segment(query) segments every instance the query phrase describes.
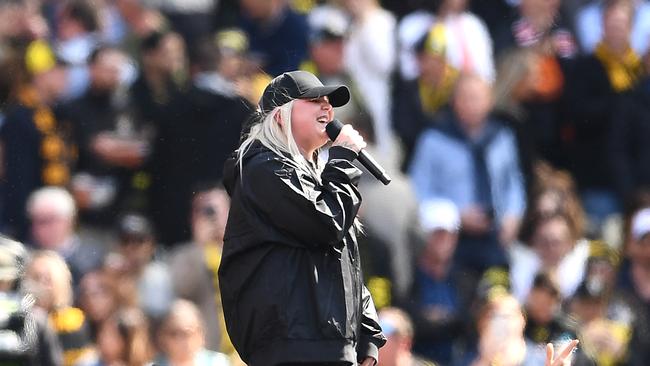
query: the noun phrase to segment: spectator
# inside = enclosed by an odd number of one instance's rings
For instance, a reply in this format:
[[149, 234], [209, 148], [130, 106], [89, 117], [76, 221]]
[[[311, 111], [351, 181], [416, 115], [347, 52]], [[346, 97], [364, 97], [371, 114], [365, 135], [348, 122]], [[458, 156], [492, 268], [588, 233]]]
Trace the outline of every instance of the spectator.
[[169, 115], [166, 109], [171, 100], [178, 98], [185, 80], [186, 66], [185, 45], [182, 39], [178, 34], [167, 31], [156, 30], [144, 36], [141, 40], [139, 45], [141, 52], [141, 67], [140, 74], [131, 87], [129, 93], [135, 117], [139, 124], [156, 126]]
[[398, 64], [399, 70], [399, 79], [405, 81], [413, 80], [419, 73], [415, 52], [415, 47], [417, 43], [421, 38], [430, 29], [434, 22], [435, 18], [433, 14], [437, 9], [440, 2], [419, 1], [418, 6], [414, 7], [413, 11], [400, 18], [396, 32], [399, 51], [399, 60]]
[[[160, 241], [169, 247], [189, 239], [191, 235], [189, 226], [190, 208], [193, 187], [202, 181], [218, 181], [222, 178], [224, 162], [238, 146], [243, 126], [254, 108], [238, 95], [225, 95], [219, 81], [219, 53], [214, 42], [202, 43], [192, 66], [197, 72], [188, 91], [174, 100], [170, 108], [171, 113], [158, 124], [158, 135], [150, 163], [152, 178], [152, 186], [150, 192], [152, 218], [155, 222]], [[184, 123], [178, 123], [181, 115]]]
[[446, 55], [449, 62], [453, 67], [463, 72], [477, 74], [489, 82], [493, 82], [495, 78], [494, 62], [492, 52], [492, 40], [485, 24], [481, 19], [467, 10], [469, 0], [442, 0], [436, 14], [436, 22], [443, 24], [449, 31], [445, 33], [446, 37], [447, 51]]
[[420, 221], [425, 234], [424, 248], [416, 255], [414, 284], [409, 295], [409, 301], [405, 306], [409, 311], [415, 324], [414, 350], [442, 365], [451, 365], [454, 360], [453, 350], [460, 342], [464, 329], [464, 314], [469, 308], [471, 300], [467, 295], [474, 292], [474, 284], [454, 266], [453, 259], [458, 239], [458, 232], [460, 228], [460, 214], [457, 208], [452, 202], [445, 200], [427, 201], [420, 205]]
[[45, 185], [64, 186], [69, 183], [70, 170], [74, 162], [74, 147], [71, 143], [71, 133], [70, 126], [59, 120], [51, 108], [62, 95], [65, 88], [66, 72], [64, 68], [56, 65], [52, 52], [44, 41], [35, 41], [28, 46], [23, 57], [18, 57], [2, 71], [9, 73], [7, 77], [10, 81], [9, 101], [3, 109], [4, 118], [0, 131], [0, 139], [3, 149], [3, 232], [21, 239], [27, 239], [28, 222], [25, 213], [25, 204], [30, 192]]
[[567, 171], [557, 170], [545, 163], [541, 162], [535, 165], [533, 181], [533, 186], [529, 196], [530, 203], [527, 209], [519, 234], [519, 239], [525, 243], [529, 242], [532, 235], [533, 225], [536, 220], [540, 217], [547, 217], [560, 214], [567, 218], [571, 231], [576, 238], [581, 238], [585, 236], [585, 216], [578, 196], [576, 191], [575, 184], [571, 176]]
[[646, 142], [650, 137], [650, 131], [646, 122], [650, 116], [650, 107], [647, 101], [650, 94], [650, 53], [645, 53], [642, 59], [642, 76], [633, 89], [623, 94], [613, 109], [611, 124], [607, 133], [610, 144], [608, 150], [609, 164], [612, 168], [612, 176], [619, 202], [629, 204], [634, 198], [634, 193], [650, 185], [650, 151]]
[[46, 21], [37, 4], [25, 1], [7, 1], [0, 3], [0, 38], [3, 40], [30, 40], [44, 39], [49, 36], [50, 29]]
[[213, 185], [206, 185], [197, 189], [192, 201], [191, 219], [192, 237], [191, 241], [180, 245], [169, 257], [170, 272], [175, 274], [172, 279], [176, 295], [191, 301], [199, 307], [202, 317], [205, 321], [206, 337], [205, 347], [210, 350], [230, 354], [234, 351], [226, 332], [221, 301], [217, 272], [220, 264], [224, 232], [230, 203], [228, 195], [221, 186]]
[[165, 1], [155, 0], [145, 0], [141, 2], [146, 6], [160, 10], [169, 21], [173, 29], [182, 36], [186, 44], [193, 46], [192, 42], [199, 40], [207, 36], [212, 32], [214, 27], [213, 18], [215, 9], [221, 1], [217, 0], [169, 0]]
[[548, 216], [540, 216], [534, 222], [528, 248], [522, 245], [513, 246], [511, 253], [512, 260], [511, 281], [514, 296], [522, 301], [526, 299], [534, 282], [535, 275], [540, 272], [545, 272], [558, 282], [562, 299], [567, 299], [572, 295], [583, 280], [585, 275], [587, 259], [589, 255], [589, 243], [576, 235], [573, 231], [568, 218], [559, 212]]
[[149, 35], [169, 29], [169, 25], [164, 17], [158, 10], [145, 6], [140, 2], [128, 0], [116, 0], [114, 4], [127, 25], [127, 32], [120, 44], [121, 48], [125, 50], [131, 57], [138, 59], [141, 54], [141, 42]]
[[105, 323], [120, 309], [127, 306], [135, 306], [137, 302], [134, 294], [129, 292], [130, 288], [129, 284], [123, 284], [108, 271], [104, 269], [87, 273], [82, 279], [79, 286], [79, 294], [76, 300], [80, 307], [87, 316], [92, 340], [96, 341], [100, 330]]
[[590, 286], [595, 287], [602, 288], [612, 297], [620, 296], [620, 289], [616, 288], [617, 272], [621, 259], [619, 251], [603, 241], [591, 241], [590, 246], [589, 255], [586, 269], [585, 280]]
[[261, 68], [273, 77], [288, 71], [297, 69], [301, 61], [305, 59], [307, 54], [307, 41], [308, 27], [305, 17], [297, 13], [289, 7], [287, 0], [240, 0], [241, 11], [240, 26], [249, 36], [251, 52], [258, 61]]
[[45, 187], [35, 191], [31, 194], [27, 203], [27, 210], [31, 225], [31, 235], [34, 245], [38, 248], [57, 252], [65, 261], [71, 273], [74, 289], [78, 284], [83, 275], [101, 266], [105, 250], [96, 244], [82, 239], [74, 232], [76, 212], [76, 206], [70, 193], [62, 188], [54, 187]]
[[[603, 33], [603, 14], [606, 7], [607, 0], [592, 0], [585, 3], [578, 11], [576, 15], [576, 34], [583, 52], [588, 54], [593, 52], [601, 38]], [[641, 55], [646, 53], [648, 49], [648, 40], [650, 36], [650, 5], [646, 1], [630, 0], [634, 9], [634, 16], [632, 20], [631, 35], [631, 46], [637, 54]]]
[[57, 24], [57, 38], [59, 42], [56, 47], [56, 54], [63, 61], [72, 65], [84, 65], [92, 52], [99, 43], [99, 21], [97, 11], [90, 2], [82, 0], [71, 0], [63, 5], [58, 15]]
[[419, 72], [413, 80], [396, 81], [393, 88], [393, 103], [392, 118], [395, 131], [401, 140], [404, 153], [404, 159], [403, 168], [407, 167], [411, 161], [416, 143], [422, 132], [429, 127], [433, 126], [435, 118], [448, 107], [449, 101], [459, 75], [459, 71], [446, 62], [446, 34], [448, 30], [442, 24], [436, 24], [418, 41], [415, 47]]
[[521, 166], [527, 194], [531, 197], [535, 162], [546, 154], [540, 154], [539, 149], [546, 148], [541, 137], [548, 132], [538, 130], [540, 126], [531, 123], [529, 112], [524, 104], [535, 97], [535, 87], [540, 76], [538, 67], [539, 55], [531, 50], [527, 49], [513, 49], [503, 53], [498, 64], [498, 76], [494, 84], [495, 105], [493, 113], [495, 117], [503, 121], [515, 133]]
[[440, 121], [440, 129], [426, 131], [419, 140], [410, 170], [416, 194], [420, 201], [443, 198], [451, 200], [461, 211], [461, 231], [456, 256], [459, 265], [480, 273], [493, 266], [508, 266], [505, 249], [515, 238], [525, 206], [525, 198], [514, 138], [509, 131], [487, 116], [492, 104], [491, 87], [480, 78], [472, 75], [460, 76], [452, 102], [453, 112]]
[[[587, 356], [593, 359], [598, 365], [605, 364], [614, 364], [627, 361], [631, 355], [630, 342], [632, 338], [634, 321], [642, 321], [646, 319], [636, 319], [631, 312], [631, 308], [624, 303], [613, 304], [605, 288], [592, 286], [587, 282], [583, 282], [569, 303], [570, 314], [578, 321], [579, 329], [579, 336], [581, 340], [582, 348]], [[636, 358], [645, 352], [640, 351]]]
[[575, 325], [562, 310], [562, 299], [560, 290], [555, 281], [548, 275], [542, 272], [537, 274], [534, 279], [530, 291], [527, 295], [524, 308], [526, 316], [526, 325], [524, 331], [527, 342], [531, 342], [541, 350], [547, 343], [557, 343], [563, 340], [575, 338]]
[[79, 309], [72, 306], [73, 296], [72, 277], [68, 267], [62, 257], [54, 252], [46, 250], [34, 253], [26, 267], [25, 278], [25, 287], [28, 293], [32, 294], [35, 299], [35, 306], [47, 313], [50, 322], [58, 337], [58, 340], [63, 351], [63, 366], [76, 366], [91, 365], [97, 361], [97, 355], [95, 349], [90, 339], [88, 325], [83, 312]]
[[633, 336], [631, 349], [635, 351], [630, 353], [631, 360], [639, 364], [650, 362], [650, 340], [648, 336], [650, 333], [647, 329], [648, 319], [650, 319], [650, 251], [648, 251], [650, 240], [650, 208], [640, 208], [631, 216], [630, 233], [626, 248], [627, 262], [620, 268], [619, 277], [620, 288], [630, 294], [630, 302], [635, 304], [633, 324], [640, 329], [636, 329]]
[[97, 345], [100, 356], [100, 361], [95, 366], [110, 366], [114, 365], [135, 366], [141, 366], [147, 364], [152, 359], [153, 353], [152, 345], [150, 341], [148, 325], [144, 314], [136, 308], [121, 309], [105, 323], [100, 329], [97, 339]]
[[608, 150], [601, 147], [608, 145], [615, 102], [621, 94], [633, 88], [641, 73], [641, 60], [630, 46], [630, 33], [633, 10], [631, 3], [624, 0], [607, 1], [603, 15], [603, 36], [594, 53], [581, 59], [576, 66], [570, 97], [572, 117], [573, 138], [569, 143], [570, 170], [575, 176], [584, 206], [590, 220], [597, 228], [611, 214], [620, 212], [620, 203], [614, 190], [613, 169], [606, 163], [584, 167], [592, 161], [608, 162]]
[[[326, 85], [355, 85], [345, 68], [344, 59], [344, 51], [345, 39], [348, 35], [349, 21], [345, 11], [330, 5], [324, 5], [315, 8], [308, 14], [309, 34], [309, 58], [301, 64], [301, 69], [313, 73]], [[352, 93], [350, 102], [337, 110], [337, 118], [348, 123], [354, 124], [361, 114], [368, 114], [362, 98], [358, 91]], [[358, 88], [352, 86], [353, 90]]]
[[158, 333], [158, 341], [162, 352], [156, 360], [155, 364], [161, 366], [173, 366], [189, 364], [197, 365], [224, 366], [229, 365], [229, 359], [223, 354], [207, 350], [204, 348], [204, 342], [205, 331], [200, 313], [197, 307], [190, 302], [185, 300], [176, 300], [172, 305], [168, 313], [165, 317]]
[[519, 0], [517, 4], [516, 11], [512, 12], [509, 20], [499, 22], [499, 27], [494, 30], [494, 43], [495, 53], [498, 58], [501, 52], [513, 47], [534, 47], [546, 55], [556, 55], [562, 58], [570, 58], [575, 56], [578, 50], [573, 36], [561, 18], [559, 11], [561, 0]]
[[387, 338], [386, 344], [380, 349], [379, 354], [380, 361], [382, 366], [434, 366], [433, 362], [424, 359], [413, 354], [411, 348], [413, 344], [414, 336], [414, 330], [413, 325], [407, 314], [398, 308], [386, 308], [378, 313], [380, 324], [384, 333]]
[[263, 92], [264, 88], [271, 80], [270, 76], [258, 68], [255, 61], [250, 57], [249, 40], [247, 36], [241, 29], [235, 28], [221, 30], [215, 36], [217, 46], [219, 50], [220, 58], [218, 72], [225, 80], [229, 84], [234, 84], [227, 87], [219, 88], [219, 93], [227, 92], [233, 86], [238, 95], [246, 99], [251, 105], [255, 105], [259, 100]]
[[380, 156], [389, 157], [395, 153], [390, 114], [391, 110], [390, 89], [390, 79], [395, 63], [397, 49], [394, 39], [396, 20], [392, 14], [381, 8], [377, 0], [344, 0], [343, 4], [352, 17], [352, 21], [344, 52], [344, 58], [347, 71], [360, 92], [361, 98], [372, 119], [375, 133], [375, 145]]
[[[497, 288], [492, 290], [488, 297], [478, 309], [476, 325], [479, 337], [475, 351], [468, 352], [462, 365], [472, 365], [476, 366], [498, 362], [505, 365], [543, 365], [544, 355], [539, 354], [535, 349], [527, 345], [524, 337], [525, 319], [520, 305], [515, 298], [506, 293], [501, 289]], [[566, 342], [568, 346], [572, 348], [578, 341]], [[569, 364], [572, 356], [568, 355]], [[546, 365], [550, 364], [547, 359]]]
[[100, 238], [105, 238], [115, 215], [121, 210], [134, 205], [138, 195], [144, 195], [133, 184], [134, 178], [145, 159], [151, 133], [151, 128], [134, 119], [124, 96], [120, 76], [128, 64], [128, 60], [122, 52], [110, 47], [102, 47], [94, 51], [89, 59], [90, 87], [84, 95], [73, 101], [66, 107], [68, 119], [73, 127], [79, 156], [75, 174], [72, 180], [72, 189], [79, 208], [79, 221], [83, 228], [91, 232], [97, 232]]
[[34, 308], [29, 294], [21, 294], [21, 283], [24, 273], [24, 265], [28, 255], [26, 248], [22, 244], [0, 235], [0, 295], [2, 302], [0, 309], [0, 314], [4, 320], [0, 327], [4, 341], [0, 347], [0, 359], [7, 363], [31, 366], [57, 366], [62, 364], [62, 353], [56, 336], [48, 324], [46, 314]]
[[122, 284], [134, 286], [138, 305], [148, 317], [154, 320], [159, 320], [168, 309], [174, 297], [171, 275], [167, 266], [163, 261], [156, 258], [156, 244], [152, 226], [147, 218], [137, 213], [125, 213], [119, 216], [117, 224], [118, 244], [117, 251], [107, 258], [107, 267], [119, 280]]
[[538, 150], [543, 159], [558, 167], [566, 167], [568, 157], [561, 148], [563, 141], [567, 136], [564, 130], [566, 117], [565, 102], [565, 93], [568, 77], [571, 73], [575, 57], [578, 50], [572, 34], [564, 23], [559, 13], [560, 0], [522, 0], [517, 2], [516, 9], [506, 21], [500, 21], [498, 29], [495, 29], [493, 37], [497, 60], [501, 58], [505, 51], [511, 48], [525, 48], [537, 53], [537, 68], [539, 76], [536, 80], [533, 95], [524, 105]]

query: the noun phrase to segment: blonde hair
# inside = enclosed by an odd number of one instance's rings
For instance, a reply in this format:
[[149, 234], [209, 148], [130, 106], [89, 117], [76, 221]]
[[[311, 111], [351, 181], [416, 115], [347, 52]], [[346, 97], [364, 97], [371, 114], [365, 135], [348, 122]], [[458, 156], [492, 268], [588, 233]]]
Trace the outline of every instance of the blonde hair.
[[[291, 116], [294, 104], [294, 100], [283, 105], [276, 107], [270, 112], [265, 115], [261, 112], [251, 127], [249, 132], [241, 144], [237, 152], [237, 160], [241, 174], [244, 156], [256, 140], [277, 155], [283, 156], [289, 155], [294, 162], [305, 171], [310, 173], [310, 175], [320, 183], [320, 169], [312, 167], [304, 157], [293, 137], [292, 130]], [[275, 119], [279, 118], [279, 122]]]
[[524, 113], [518, 102], [514, 98], [513, 94], [515, 90], [519, 85], [531, 72], [531, 66], [536, 60], [536, 54], [532, 51], [528, 49], [510, 49], [503, 54], [498, 63], [498, 73], [499, 77], [496, 80], [494, 87], [495, 107], [515, 114], [519, 117]]
[[29, 278], [32, 272], [32, 268], [38, 260], [42, 259], [48, 261], [47, 268], [51, 276], [54, 290], [52, 294], [52, 305], [53, 309], [45, 309], [48, 311], [64, 308], [72, 305], [73, 299], [72, 280], [72, 276], [69, 268], [62, 256], [55, 252], [50, 250], [39, 250], [34, 252], [27, 267], [26, 273], [26, 277]]

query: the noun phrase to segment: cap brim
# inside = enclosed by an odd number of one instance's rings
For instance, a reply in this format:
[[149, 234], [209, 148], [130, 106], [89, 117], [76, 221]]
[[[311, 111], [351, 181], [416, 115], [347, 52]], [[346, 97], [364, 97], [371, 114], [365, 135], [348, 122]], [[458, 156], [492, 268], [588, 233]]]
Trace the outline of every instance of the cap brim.
[[342, 85], [338, 85], [336, 86], [322, 86], [314, 87], [304, 93], [300, 97], [300, 99], [318, 98], [324, 96], [328, 96], [330, 104], [334, 107], [339, 107], [347, 104], [350, 99], [350, 91], [346, 86]]

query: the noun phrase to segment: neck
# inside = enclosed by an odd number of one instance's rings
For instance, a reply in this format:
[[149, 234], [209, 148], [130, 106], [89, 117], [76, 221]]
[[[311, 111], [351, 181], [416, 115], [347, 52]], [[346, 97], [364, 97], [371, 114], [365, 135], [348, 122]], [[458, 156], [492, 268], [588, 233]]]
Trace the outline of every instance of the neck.
[[396, 364], [394, 365], [399, 366], [408, 366], [413, 365], [413, 358], [411, 353], [409, 352], [401, 352], [397, 357]]
[[143, 70], [146, 82], [151, 88], [153, 90], [158, 91], [165, 88], [166, 83], [168, 78], [164, 73], [157, 71], [151, 70], [146, 68]]
[[605, 40], [605, 42], [604, 43], [611, 53], [613, 53], [615, 56], [620, 58], [624, 56], [629, 47], [629, 43], [614, 42]]
[[285, 5], [283, 1], [275, 1], [268, 13], [257, 19], [263, 23], [271, 23], [281, 15], [285, 8]]
[[172, 364], [176, 366], [193, 366], [194, 364], [194, 358], [188, 355], [186, 355], [176, 358], [172, 358], [170, 357], [171, 364]]
[[430, 275], [433, 279], [437, 280], [441, 280], [445, 278], [449, 270], [451, 263], [449, 260], [446, 260], [439, 258], [424, 257], [422, 261], [423, 268], [426, 273]]
[[54, 102], [54, 98], [46, 91], [44, 87], [40, 86], [37, 82], [33, 84], [35, 85], [34, 90], [37, 102], [43, 104], [47, 106], [51, 106]]
[[469, 124], [461, 123], [461, 127], [462, 129], [468, 137], [472, 140], [476, 139], [481, 133], [483, 129], [484, 125], [480, 123], [475, 123]]
[[56, 242], [58, 243], [50, 247], [60, 254], [67, 254], [66, 252], [72, 247], [73, 243], [73, 238], [72, 236], [68, 236]]
[[300, 149], [301, 154], [308, 162], [313, 163], [314, 158], [314, 154], [316, 150], [305, 150], [301, 148]]

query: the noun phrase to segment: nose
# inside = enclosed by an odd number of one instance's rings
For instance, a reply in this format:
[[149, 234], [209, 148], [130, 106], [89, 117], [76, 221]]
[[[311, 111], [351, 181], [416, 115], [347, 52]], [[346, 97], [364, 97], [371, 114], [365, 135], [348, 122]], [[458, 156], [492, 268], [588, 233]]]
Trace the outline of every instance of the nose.
[[321, 101], [321, 108], [325, 110], [330, 110], [333, 108], [329, 101], [327, 97], [323, 97]]

